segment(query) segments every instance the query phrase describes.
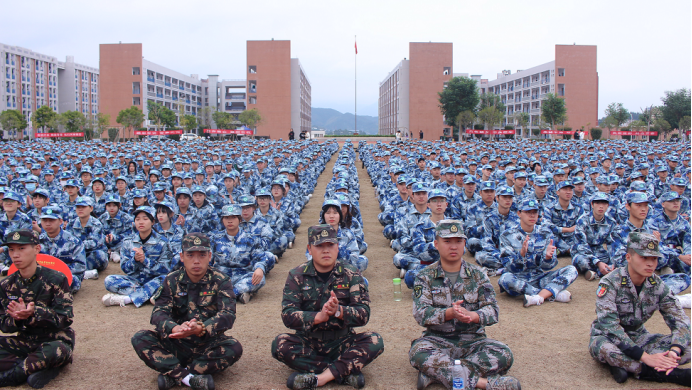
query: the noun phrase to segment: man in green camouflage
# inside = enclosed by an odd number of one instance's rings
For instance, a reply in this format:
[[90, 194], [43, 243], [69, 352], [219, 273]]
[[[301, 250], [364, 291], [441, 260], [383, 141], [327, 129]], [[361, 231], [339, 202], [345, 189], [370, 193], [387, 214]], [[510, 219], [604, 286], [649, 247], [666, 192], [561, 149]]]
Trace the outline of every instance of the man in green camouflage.
[[419, 371], [417, 389], [422, 390], [433, 382], [439, 382], [447, 388], [452, 388], [453, 378], [452, 370], [455, 360], [460, 360], [464, 389], [521, 389], [519, 381], [512, 376], [503, 376], [513, 364], [513, 354], [506, 344], [486, 337], [484, 328], [498, 322], [498, 307], [494, 290], [486, 274], [478, 267], [463, 260], [466, 241], [462, 221], [448, 219], [439, 221], [435, 229], [436, 233], [434, 244], [440, 254], [440, 260], [421, 270], [414, 283], [413, 294], [413, 316], [418, 323], [426, 328], [421, 338], [413, 341], [409, 354], [410, 364]]
[[169, 274], [164, 281], [151, 316], [151, 324], [157, 327], [155, 331], [141, 330], [132, 337], [132, 344], [138, 356], [144, 361], [146, 365], [159, 372], [158, 385], [160, 390], [169, 389], [182, 383], [195, 389], [214, 389], [214, 382], [211, 374], [222, 371], [236, 362], [242, 356], [242, 348], [239, 342], [223, 333], [232, 328], [236, 315], [236, 302], [230, 277], [208, 266], [211, 259], [211, 246], [209, 238], [201, 233], [193, 233], [185, 236], [182, 241], [181, 261], [184, 267]]
[[271, 345], [272, 356], [298, 372], [291, 374], [286, 382], [289, 389], [313, 389], [334, 380], [340, 384], [346, 384], [360, 389], [366, 384], [361, 370], [384, 351], [383, 339], [379, 334], [372, 332], [356, 333], [352, 328], [367, 325], [370, 314], [368, 289], [361, 274], [354, 266], [337, 261], [339, 249], [337, 231], [329, 225], [318, 225], [308, 228], [308, 250], [313, 259], [290, 271], [283, 292], [282, 319], [286, 327], [296, 330], [296, 334], [279, 334]]
[[[625, 266], [616, 269], [601, 279], [597, 291], [596, 309], [597, 317], [592, 324], [589, 348], [592, 357], [602, 363], [607, 364], [614, 379], [619, 383], [625, 382], [630, 372], [640, 379], [675, 383], [690, 387], [690, 369], [681, 369], [676, 367], [690, 362], [690, 332], [689, 319], [667, 286], [654, 272], [658, 264], [658, 258], [663, 256], [659, 249], [659, 239], [650, 233], [632, 232], [629, 236]], [[656, 311], [660, 311], [665, 322], [672, 332], [668, 335], [650, 334], [643, 325]]]
[[34, 388], [42, 388], [59, 374], [60, 367], [72, 362], [72, 354], [75, 342], [75, 331], [71, 328], [73, 313], [73, 299], [67, 277], [60, 272], [39, 265], [36, 259], [41, 249], [38, 232], [26, 229], [9, 232], [3, 240], [9, 256], [18, 270], [0, 282], [0, 330], [4, 333], [17, 333], [16, 336], [8, 336], [0, 337], [0, 387], [21, 385], [27, 383]]

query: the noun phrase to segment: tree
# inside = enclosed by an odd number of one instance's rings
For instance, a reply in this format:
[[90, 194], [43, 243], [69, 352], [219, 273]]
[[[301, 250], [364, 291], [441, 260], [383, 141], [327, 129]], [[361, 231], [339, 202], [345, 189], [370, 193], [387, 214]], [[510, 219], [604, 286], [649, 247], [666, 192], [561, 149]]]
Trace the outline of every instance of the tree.
[[197, 119], [198, 123], [198, 128], [204, 130], [202, 129], [207, 129], [212, 127], [211, 123], [212, 119], [212, 108], [209, 106], [207, 106], [198, 111]]
[[465, 110], [458, 114], [456, 121], [456, 125], [461, 129], [466, 129], [473, 125], [476, 118], [476, 114], [471, 110]]
[[231, 114], [226, 112], [218, 111], [214, 111], [211, 116], [213, 121], [215, 122], [218, 129], [228, 129], [231, 125], [233, 118]]
[[142, 111], [136, 106], [132, 106], [128, 109], [125, 109], [120, 111], [115, 121], [123, 126], [123, 127], [132, 131], [136, 128], [139, 128], [144, 120], [144, 115]]
[[108, 137], [111, 142], [115, 142], [116, 138], [117, 139], [119, 132], [120, 131], [116, 128], [109, 128], [108, 131]]
[[598, 127], [594, 127], [590, 129], [590, 133], [592, 140], [598, 140], [601, 138], [602, 134], [602, 129]]
[[566, 105], [564, 99], [561, 98], [552, 93], [548, 93], [545, 98], [541, 106], [542, 112], [541, 116], [544, 121], [550, 124], [550, 128], [554, 128], [556, 124], [565, 122], [567, 120], [566, 109]]
[[110, 124], [110, 115], [105, 113], [97, 113], [96, 118], [94, 130], [94, 136], [100, 138], [103, 133], [107, 128]]
[[40, 128], [45, 132], [45, 127], [52, 127], [56, 125], [56, 119], [58, 115], [50, 106], [44, 105], [36, 110], [32, 115], [32, 121], [36, 126]]
[[630, 117], [629, 113], [624, 107], [622, 103], [611, 103], [605, 110], [606, 119], [609, 118], [611, 119], [611, 124], [614, 124], [614, 127], [618, 128], [622, 126]]
[[491, 129], [500, 124], [504, 116], [504, 112], [500, 111], [497, 107], [492, 106], [488, 106], [479, 111], [478, 115], [478, 119], [483, 123], [487, 125], [488, 129]]
[[7, 110], [0, 113], [0, 126], [2, 126], [3, 130], [16, 132], [15, 137], [19, 136], [20, 137], [23, 131], [28, 125], [28, 124], [20, 110]]
[[176, 116], [174, 112], [168, 108], [156, 102], [148, 101], [147, 107], [148, 109], [148, 118], [150, 121], [154, 121], [157, 131], [162, 124], [167, 128], [171, 128], [176, 126]]
[[609, 135], [612, 130], [610, 129], [617, 128], [617, 122], [615, 118], [609, 116], [605, 118], [605, 119], [603, 122], [604, 127], [606, 127], [609, 131]]
[[61, 114], [60, 115], [59, 123], [64, 127], [67, 132], [80, 132], [85, 127], [86, 123], [86, 119], [82, 113], [77, 111], [68, 111]]
[[253, 129], [253, 138], [256, 131], [256, 126], [262, 122], [262, 117], [259, 111], [253, 108], [253, 109], [244, 111], [238, 116], [238, 120], [243, 124]]
[[682, 118], [679, 123], [678, 127], [680, 131], [681, 134], [680, 139], [684, 139], [685, 132], [690, 130], [692, 128], [691, 119], [689, 115], [687, 115]]
[[186, 130], [186, 133], [191, 131], [197, 127], [197, 119], [195, 116], [191, 115], [184, 115], [180, 122], [181, 122], [181, 126]]
[[[530, 121], [530, 116], [528, 113], [524, 112], [520, 112], [519, 114], [514, 117], [516, 117], [517, 125], [521, 127], [522, 129], [523, 134], [524, 130], [528, 128], [527, 127]], [[528, 135], [528, 133], [524, 133], [527, 135]]]
[[673, 92], [669, 91], [665, 91], [665, 95], [662, 99], [663, 105], [661, 108], [661, 112], [663, 119], [669, 123], [671, 129], [680, 128], [679, 122], [684, 116], [689, 116], [692, 109], [691, 106], [691, 97], [689, 89], [683, 88]]
[[445, 118], [445, 122], [450, 126], [454, 126], [457, 119], [462, 112], [469, 111], [476, 113], [478, 109], [478, 105], [480, 100], [477, 88], [477, 81], [466, 77], [452, 77], [445, 88], [442, 92], [438, 92], [439, 98], [439, 106], [441, 111]]
[[654, 120], [653, 126], [654, 130], [659, 132], [659, 136], [662, 135], [664, 140], [668, 133], [670, 133], [673, 129], [673, 128], [669, 123], [669, 122], [664, 119], [660, 117]]
[[177, 118], [175, 112], [174, 112], [170, 109], [164, 106], [160, 112], [159, 114], [161, 123], [162, 124], [167, 128], [172, 128], [176, 127]]

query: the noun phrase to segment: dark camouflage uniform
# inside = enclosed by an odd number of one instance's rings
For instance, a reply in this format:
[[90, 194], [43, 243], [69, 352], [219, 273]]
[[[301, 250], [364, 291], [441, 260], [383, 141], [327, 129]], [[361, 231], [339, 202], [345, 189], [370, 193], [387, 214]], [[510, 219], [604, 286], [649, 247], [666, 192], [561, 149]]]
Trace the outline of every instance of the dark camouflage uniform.
[[[236, 362], [242, 356], [242, 346], [237, 340], [224, 334], [225, 331], [231, 329], [235, 320], [236, 303], [232, 284], [229, 277], [211, 267], [198, 283], [192, 283], [184, 268], [169, 274], [164, 281], [151, 316], [151, 324], [157, 327], [155, 331], [143, 330], [136, 333], [131, 340], [137, 355], [151, 368], [174, 379], [179, 382], [190, 373], [196, 375], [211, 374], [222, 371]], [[207, 333], [201, 337], [193, 336], [182, 339], [172, 339], [168, 337], [174, 327], [195, 318], [202, 323]]]
[[[409, 354], [410, 363], [415, 368], [448, 388], [452, 388], [452, 369], [455, 358], [461, 360], [466, 388], [474, 389], [479, 378], [505, 374], [513, 364], [513, 355], [509, 347], [500, 342], [486, 337], [484, 328], [498, 322], [498, 307], [494, 290], [487, 276], [476, 266], [462, 262], [458, 281], [452, 286], [439, 261], [420, 271], [416, 279], [413, 292], [413, 316], [420, 325], [426, 327], [422, 337], [413, 341]], [[445, 322], [445, 311], [457, 300], [463, 300], [463, 307], [478, 314], [480, 318], [479, 324], [466, 324], [454, 319]]]
[[[690, 362], [690, 320], [667, 285], [655, 274], [646, 279], [638, 295], [626, 265], [616, 269], [601, 279], [597, 292], [596, 309], [597, 317], [592, 324], [589, 348], [592, 357], [602, 363], [623, 368], [630, 373], [640, 374], [643, 364], [639, 360], [643, 351], [652, 354], [668, 351], [673, 344], [679, 346], [683, 352], [679, 364], [683, 365]], [[672, 334], [666, 335], [649, 333], [643, 325], [656, 311], [660, 311], [665, 322], [671, 330]]]
[[[71, 328], [73, 313], [72, 304], [73, 300], [67, 278], [62, 273], [39, 265], [33, 277], [24, 280], [18, 271], [0, 281], [0, 330], [4, 333], [17, 333], [17, 335], [0, 337], [0, 372], [13, 369], [20, 371], [24, 377], [35, 372], [65, 365], [72, 362], [72, 354], [75, 342], [75, 331]], [[35, 306], [35, 313], [26, 320], [16, 320], [6, 313], [10, 301], [17, 301], [20, 297], [26, 304], [33, 302]]]
[[[317, 276], [312, 260], [290, 271], [283, 291], [282, 312], [282, 319], [286, 327], [296, 330], [296, 334], [279, 334], [273, 342], [271, 349], [273, 357], [295, 370], [304, 373], [310, 372], [320, 374], [328, 368], [337, 380], [360, 371], [382, 353], [384, 349], [383, 339], [379, 334], [372, 332], [356, 333], [352, 328], [366, 325], [370, 314], [368, 290], [361, 275], [354, 266], [337, 261], [326, 283]], [[343, 311], [343, 320], [333, 317], [326, 322], [314, 325], [315, 317], [330, 297], [330, 291], [334, 291]]]

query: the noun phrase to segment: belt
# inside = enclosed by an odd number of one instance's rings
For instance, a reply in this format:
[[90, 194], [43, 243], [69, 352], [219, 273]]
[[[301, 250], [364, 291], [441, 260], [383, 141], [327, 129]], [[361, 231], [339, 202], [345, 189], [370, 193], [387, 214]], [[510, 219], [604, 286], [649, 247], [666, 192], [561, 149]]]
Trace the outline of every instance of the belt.
[[350, 333], [350, 328], [341, 328], [343, 329], [328, 331], [320, 331], [308, 332], [310, 331], [303, 332], [303, 336], [321, 340], [328, 341], [335, 340], [344, 336]]
[[632, 326], [622, 325], [623, 329], [627, 332], [633, 332], [638, 330], [641, 326]]

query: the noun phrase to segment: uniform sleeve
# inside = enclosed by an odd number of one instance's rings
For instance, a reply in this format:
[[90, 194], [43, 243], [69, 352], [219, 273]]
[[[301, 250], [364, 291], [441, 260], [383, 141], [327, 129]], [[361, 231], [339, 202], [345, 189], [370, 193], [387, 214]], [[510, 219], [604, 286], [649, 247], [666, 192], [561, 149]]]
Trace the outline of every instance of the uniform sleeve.
[[676, 345], [682, 349], [681, 355], [685, 352], [683, 348], [689, 348], [690, 344], [690, 330], [689, 319], [673, 294], [665, 283], [663, 283], [664, 293], [660, 299], [659, 304], [659, 309], [667, 326], [668, 326], [671, 331], [672, 336], [671, 345]]
[[[430, 228], [423, 225], [419, 225], [414, 231], [412, 243], [413, 245], [413, 252], [421, 261], [430, 262], [437, 261], [439, 258], [439, 253], [435, 247], [433, 241], [428, 239], [431, 237], [426, 237], [426, 230]], [[433, 239], [434, 241], [434, 234]]]
[[479, 324], [482, 326], [489, 326], [498, 322], [499, 318], [499, 308], [497, 303], [494, 289], [488, 277], [484, 274], [480, 273], [481, 278], [478, 290], [478, 302], [480, 306], [476, 312], [479, 316]]
[[[559, 220], [555, 212], [555, 210], [552, 204], [547, 204], [544, 208], [543, 218], [541, 223], [550, 229], [552, 233], [556, 235], [561, 233], [561, 227], [556, 224]], [[553, 220], [557, 219], [558, 221]]]
[[159, 257], [148, 256], [145, 252], [145, 257], [143, 263], [146, 268], [152, 272], [159, 275], [167, 275], [172, 269], [172, 255], [169, 243], [165, 238], [161, 237], [156, 249], [159, 253]]
[[132, 239], [128, 239], [124, 241], [122, 246], [120, 250], [121, 261], [120, 265], [123, 272], [124, 272], [128, 275], [133, 275], [137, 270], [141, 268], [141, 264], [136, 264], [138, 263], [134, 258], [134, 252], [133, 248]]
[[464, 227], [469, 237], [478, 238], [482, 236], [484, 228], [482, 224], [477, 223], [475, 212], [478, 210], [474, 207], [470, 206], [467, 211], [466, 219], [464, 222]]
[[259, 239], [256, 239], [253, 237], [254, 244], [251, 250], [252, 266], [252, 270], [261, 269], [264, 273], [266, 275], [268, 271], [272, 269], [274, 265], [275, 261], [273, 254], [263, 249]]
[[[370, 310], [369, 305], [370, 301], [369, 297], [368, 288], [365, 284], [363, 277], [358, 273], [354, 273], [350, 281], [349, 297], [350, 301], [348, 305], [341, 305], [343, 312], [343, 320], [345, 326], [350, 328], [364, 326], [369, 322]], [[336, 321], [342, 321], [333, 317], [327, 322]]]
[[591, 263], [595, 258], [590, 246], [588, 240], [586, 229], [588, 229], [588, 224], [584, 221], [580, 219], [577, 223], [574, 236], [574, 242], [571, 249], [571, 253], [578, 254], [587, 258], [588, 258]]
[[508, 268], [512, 273], [523, 272], [527, 270], [526, 257], [521, 258], [520, 253], [523, 241], [518, 241], [513, 238], [513, 233], [509, 231], [505, 231], [500, 237], [500, 258], [504, 267]]
[[150, 323], [156, 327], [156, 331], [161, 335], [167, 335], [171, 333], [173, 328], [179, 324], [172, 318], [173, 302], [170, 284], [170, 278], [166, 278], [163, 282], [161, 292], [156, 300], [154, 308], [151, 315]]
[[302, 308], [303, 301], [301, 292], [302, 286], [302, 279], [298, 274], [300, 270], [295, 270], [289, 273], [283, 292], [282, 309], [281, 317], [283, 322], [286, 327], [299, 331], [310, 331], [314, 325], [315, 317], [318, 312], [314, 311], [303, 311]]
[[220, 284], [216, 300], [217, 308], [217, 312], [215, 316], [208, 319], [204, 322], [204, 326], [209, 336], [212, 337], [224, 334], [225, 331], [231, 329], [234, 323], [236, 316], [236, 298], [233, 290], [233, 286], [231, 280], [227, 279]]
[[425, 327], [435, 325], [440, 325], [445, 323], [445, 313], [448, 308], [435, 307], [433, 306], [432, 291], [430, 285], [430, 278], [426, 275], [422, 275], [419, 273], [416, 277], [414, 284], [413, 294], [413, 317], [418, 323], [420, 325]]
[[611, 248], [611, 259], [616, 266], [619, 267], [623, 266], [625, 263], [625, 257], [627, 249], [627, 244], [628, 238], [622, 237], [625, 233], [623, 229], [620, 227], [613, 232], [614, 239]]
[[70, 268], [73, 272], [82, 272], [86, 271], [86, 265], [87, 267], [86, 259], [86, 255], [83, 243], [79, 239], [75, 239], [73, 253], [73, 261], [69, 264]]
[[7, 296], [4, 286], [0, 290], [0, 330], [4, 333], [13, 333], [18, 332], [19, 328], [18, 324], [16, 324], [15, 319], [10, 316], [6, 311], [10, 301]]
[[72, 306], [73, 302], [73, 298], [69, 291], [69, 285], [66, 277], [62, 276], [59, 284], [54, 284], [50, 286], [52, 299], [49, 303], [34, 301], [35, 311], [33, 315], [27, 319], [27, 327], [56, 328], [63, 329], [67, 328], [72, 324], [73, 310]]

